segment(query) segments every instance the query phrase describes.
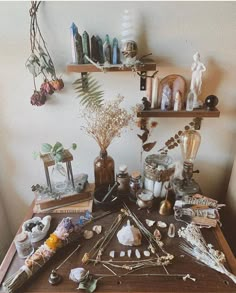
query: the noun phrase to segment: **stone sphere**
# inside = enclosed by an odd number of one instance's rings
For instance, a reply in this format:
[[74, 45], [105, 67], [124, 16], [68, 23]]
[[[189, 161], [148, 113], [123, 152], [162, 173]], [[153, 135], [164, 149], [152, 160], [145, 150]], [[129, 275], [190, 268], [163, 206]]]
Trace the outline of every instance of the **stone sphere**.
[[205, 104], [208, 110], [213, 110], [216, 106], [217, 105], [219, 100], [218, 100], [217, 96], [213, 95], [208, 95], [210, 96], [207, 96], [205, 100]]

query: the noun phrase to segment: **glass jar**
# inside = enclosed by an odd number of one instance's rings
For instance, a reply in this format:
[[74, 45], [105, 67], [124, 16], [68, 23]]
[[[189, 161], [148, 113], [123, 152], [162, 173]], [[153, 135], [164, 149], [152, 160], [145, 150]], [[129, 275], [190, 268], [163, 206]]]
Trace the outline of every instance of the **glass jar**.
[[131, 175], [129, 184], [130, 188], [130, 197], [129, 195], [130, 200], [136, 202], [137, 198], [137, 192], [142, 189], [143, 184], [142, 181], [141, 175], [139, 171], [134, 171], [136, 172], [132, 172]]
[[96, 188], [103, 186], [113, 186], [115, 181], [114, 168], [114, 161], [111, 157], [107, 155], [107, 151], [106, 150], [104, 151], [100, 151], [100, 155], [95, 159], [94, 164], [94, 168], [95, 184]]
[[14, 241], [18, 255], [21, 258], [26, 258], [34, 252], [34, 249], [31, 242], [30, 236], [27, 232], [23, 232], [15, 236], [15, 238]]
[[172, 163], [172, 159], [168, 156], [164, 154], [153, 154], [146, 157], [144, 165], [144, 188], [153, 192], [155, 197], [159, 197], [161, 192], [163, 183], [164, 181], [168, 181], [169, 174], [174, 170], [170, 170], [170, 172], [165, 172], [170, 164]]
[[56, 163], [53, 167], [52, 171], [51, 176], [53, 187], [56, 192], [65, 192], [66, 188], [67, 188], [68, 182], [66, 170], [63, 165], [62, 163]]
[[127, 170], [127, 166], [125, 165], [121, 165], [119, 168], [119, 172], [116, 176], [116, 181], [119, 183], [118, 190], [119, 195], [125, 195], [129, 194], [129, 183], [130, 179]]

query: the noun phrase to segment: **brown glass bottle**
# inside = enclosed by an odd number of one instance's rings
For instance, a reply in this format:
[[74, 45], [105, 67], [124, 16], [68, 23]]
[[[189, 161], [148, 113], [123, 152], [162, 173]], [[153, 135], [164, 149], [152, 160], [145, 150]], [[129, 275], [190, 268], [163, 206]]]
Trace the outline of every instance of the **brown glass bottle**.
[[100, 155], [95, 159], [94, 164], [94, 168], [95, 184], [96, 188], [103, 186], [111, 186], [113, 185], [115, 181], [114, 166], [114, 161], [111, 157], [107, 155], [107, 151], [106, 150], [104, 151], [100, 151]]

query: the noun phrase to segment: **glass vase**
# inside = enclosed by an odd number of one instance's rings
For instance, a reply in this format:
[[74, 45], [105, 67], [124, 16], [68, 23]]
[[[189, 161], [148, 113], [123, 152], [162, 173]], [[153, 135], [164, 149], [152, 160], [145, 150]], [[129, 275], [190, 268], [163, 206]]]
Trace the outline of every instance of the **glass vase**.
[[53, 167], [51, 175], [51, 177], [53, 188], [56, 192], [63, 192], [66, 190], [68, 183], [67, 175], [66, 170], [62, 164], [60, 163], [56, 163]]
[[95, 159], [94, 164], [94, 168], [95, 184], [96, 188], [103, 186], [111, 186], [114, 184], [115, 180], [114, 165], [114, 159], [113, 161], [112, 157], [108, 156], [106, 149], [105, 151], [100, 151], [100, 155]]

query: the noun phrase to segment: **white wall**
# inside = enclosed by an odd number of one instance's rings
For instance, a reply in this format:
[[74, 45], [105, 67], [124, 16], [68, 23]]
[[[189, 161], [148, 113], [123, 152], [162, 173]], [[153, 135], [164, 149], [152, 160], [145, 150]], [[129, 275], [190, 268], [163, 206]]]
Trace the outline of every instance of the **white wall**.
[[[182, 74], [189, 83], [191, 72], [192, 57], [197, 49], [201, 54], [202, 60], [206, 65], [208, 71], [204, 74], [202, 100], [209, 94], [216, 94], [220, 99], [219, 107], [221, 114], [219, 119], [204, 119], [201, 130], [202, 142], [195, 165], [202, 172], [195, 177], [201, 185], [205, 194], [220, 199], [226, 191], [234, 157], [234, 152], [236, 125], [235, 121], [236, 107], [235, 75], [236, 69], [236, 2], [144, 2], [42, 2], [39, 14], [40, 26], [57, 69], [65, 82], [65, 89], [60, 94], [55, 94], [45, 106], [37, 108], [30, 105], [30, 97], [33, 91], [32, 77], [25, 67], [25, 62], [30, 53], [29, 30], [29, 14], [30, 2], [0, 2], [0, 105], [1, 109], [0, 124], [0, 188], [12, 233], [15, 232], [33, 198], [30, 186], [44, 181], [44, 173], [41, 161], [33, 161], [32, 153], [40, 148], [41, 143], [46, 142], [54, 143], [58, 140], [68, 146], [73, 142], [78, 142], [78, 149], [74, 154], [73, 170], [88, 173], [90, 181], [93, 181], [93, 160], [99, 152], [97, 144], [80, 130], [81, 121], [78, 117], [79, 104], [71, 84], [79, 75], [66, 73], [66, 66], [71, 60], [69, 28], [73, 20], [81, 31], [86, 30], [90, 34], [98, 34], [103, 38], [107, 32], [111, 37], [119, 36], [121, 28], [121, 17], [125, 8], [133, 9], [138, 17], [139, 41], [140, 55], [152, 52], [158, 67], [160, 77], [175, 73]], [[111, 98], [119, 92], [126, 97], [126, 105], [130, 106], [140, 101], [144, 94], [139, 91], [139, 78], [131, 73], [107, 74], [97, 73], [93, 75], [100, 81], [106, 93], [106, 98]], [[137, 137], [138, 129], [127, 132], [110, 146], [109, 152], [115, 160], [117, 168], [120, 163], [126, 162], [130, 171], [140, 167], [139, 162], [140, 142]], [[159, 124], [154, 134], [157, 141], [157, 150], [161, 147], [167, 138], [184, 126], [189, 119], [158, 119]], [[175, 158], [180, 159], [180, 150], [176, 149], [171, 154]]]

